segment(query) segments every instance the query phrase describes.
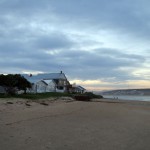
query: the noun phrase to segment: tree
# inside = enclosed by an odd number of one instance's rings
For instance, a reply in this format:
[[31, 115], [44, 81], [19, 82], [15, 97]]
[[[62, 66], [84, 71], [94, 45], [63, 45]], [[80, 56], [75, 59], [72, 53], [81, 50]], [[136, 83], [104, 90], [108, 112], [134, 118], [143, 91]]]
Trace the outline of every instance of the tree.
[[31, 87], [31, 83], [22, 76], [19, 74], [11, 74], [5, 75], [1, 74], [0, 77], [0, 86], [3, 86], [8, 94], [15, 94], [16, 92], [16, 90], [24, 90], [25, 94], [26, 93], [26, 89]]
[[26, 90], [27, 88], [31, 88], [31, 83], [26, 79], [22, 76], [20, 75], [15, 75], [17, 79], [18, 83], [17, 81], [17, 84], [16, 84], [19, 90], [24, 90], [25, 94], [26, 92]]

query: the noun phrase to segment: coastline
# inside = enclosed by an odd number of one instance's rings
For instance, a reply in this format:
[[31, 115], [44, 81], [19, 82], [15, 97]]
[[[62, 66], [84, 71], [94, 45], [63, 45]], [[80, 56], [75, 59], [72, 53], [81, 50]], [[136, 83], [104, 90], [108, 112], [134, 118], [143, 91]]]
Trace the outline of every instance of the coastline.
[[[43, 149], [62, 150], [74, 150], [78, 149], [82, 150], [86, 149], [88, 150], [92, 149], [127, 150], [138, 150], [143, 149], [147, 150], [150, 149], [149, 139], [150, 137], [150, 102], [136, 101], [121, 100], [103, 99], [94, 99], [91, 101], [76, 101], [65, 97], [61, 99], [54, 98], [38, 100], [38, 102], [22, 99], [0, 99], [0, 133], [1, 137], [0, 140], [1, 150], [16, 150], [25, 149], [32, 150], [34, 149], [39, 150]], [[49, 105], [40, 104], [42, 101]], [[13, 102], [13, 104], [9, 104], [6, 102]], [[26, 105], [27, 102], [30, 106]]]
[[150, 101], [150, 96], [148, 95], [103, 95], [104, 98], [109, 99], [115, 99], [126, 100], [139, 101]]

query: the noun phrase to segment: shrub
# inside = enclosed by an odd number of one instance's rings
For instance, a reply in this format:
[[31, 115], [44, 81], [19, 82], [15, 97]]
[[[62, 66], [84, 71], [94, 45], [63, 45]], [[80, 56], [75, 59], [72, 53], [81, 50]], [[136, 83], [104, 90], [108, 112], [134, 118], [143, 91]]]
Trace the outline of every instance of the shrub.
[[104, 97], [100, 95], [96, 95], [91, 92], [85, 92], [84, 95], [89, 96], [91, 98], [102, 98]]

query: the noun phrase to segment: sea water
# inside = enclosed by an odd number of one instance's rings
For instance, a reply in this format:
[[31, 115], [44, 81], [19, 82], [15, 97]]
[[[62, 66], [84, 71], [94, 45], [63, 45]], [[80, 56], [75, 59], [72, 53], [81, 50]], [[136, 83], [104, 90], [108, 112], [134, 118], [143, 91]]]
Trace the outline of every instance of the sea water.
[[150, 96], [140, 96], [126, 95], [103, 95], [104, 98], [116, 99], [123, 100], [130, 100], [143, 101], [150, 101]]

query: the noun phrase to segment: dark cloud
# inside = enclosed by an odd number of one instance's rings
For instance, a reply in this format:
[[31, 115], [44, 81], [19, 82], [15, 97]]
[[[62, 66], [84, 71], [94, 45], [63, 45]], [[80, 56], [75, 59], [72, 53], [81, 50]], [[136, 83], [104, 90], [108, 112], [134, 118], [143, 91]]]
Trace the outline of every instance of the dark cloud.
[[[132, 71], [138, 68], [143, 68], [148, 59], [148, 51], [145, 51], [146, 55], [142, 52], [149, 47], [144, 42], [149, 41], [150, 29], [149, 23], [150, 15], [149, 5], [150, 3], [148, 0], [139, 1], [141, 0], [116, 0], [112, 1], [108, 0], [94, 0], [90, 1], [84, 0], [46, 0], [42, 1], [38, 0], [2, 0], [0, 3], [0, 66], [2, 73], [21, 72], [25, 70], [49, 72], [53, 72], [62, 70], [70, 75], [71, 80], [75, 78], [84, 80], [99, 79], [106, 81], [112, 80], [117, 81], [129, 80], [137, 79], [137, 77], [133, 76]], [[134, 43], [133, 51], [123, 48], [129, 43]], [[115, 36], [118, 41], [122, 41], [122, 45], [116, 42], [117, 48], [113, 45], [113, 39]], [[136, 52], [136, 48], [141, 48], [142, 53]], [[112, 36], [112, 38], [106, 38], [106, 36]], [[143, 49], [143, 45], [147, 47]]]
[[40, 49], [56, 49], [67, 48], [71, 48], [69, 47], [73, 46], [73, 40], [72, 42], [69, 38], [65, 37], [67, 36], [61, 33], [59, 33], [55, 32], [57, 33], [52, 33], [49, 35], [45, 36], [41, 36], [36, 39], [34, 44], [35, 44], [36, 47]]
[[[115, 0], [111, 2], [108, 0], [95, 0], [91, 1], [83, 0], [75, 0], [77, 1], [69, 0], [62, 0], [58, 2], [57, 0], [49, 0], [51, 1], [46, 0], [42, 1], [32, 0], [14, 0], [10, 2], [9, 0], [5, 0], [1, 2], [1, 12], [5, 14], [9, 14], [10, 16], [10, 13], [19, 16], [25, 16], [25, 18], [30, 18], [30, 14], [33, 18], [33, 15], [39, 17], [37, 16], [41, 17], [40, 14], [42, 14], [42, 17], [45, 18], [53, 14], [57, 16], [57, 17], [60, 16], [61, 18], [70, 20], [70, 22], [82, 21], [86, 23], [96, 23], [95, 26], [97, 26], [97, 22], [101, 27], [108, 28], [112, 28], [126, 30], [142, 32], [146, 31], [147, 28], [149, 28], [148, 21], [150, 12], [148, 7], [150, 3], [148, 0], [139, 1], [141, 0], [132, 0], [132, 2], [129, 0], [123, 1], [125, 0]], [[141, 29], [143, 30], [138, 30]]]
[[24, 16], [29, 17], [31, 17], [26, 15], [34, 15], [38, 13], [44, 12], [47, 8], [48, 10], [50, 5], [47, 0], [42, 1], [36, 0], [11, 0], [13, 1], [6, 0], [2, 0], [4, 1], [0, 2], [1, 6], [1, 11], [3, 15], [4, 12], [4, 14], [8, 13], [6, 14], [17, 14], [17, 16]]
[[95, 0], [91, 1], [83, 0], [77, 1], [67, 0], [69, 1], [63, 0], [57, 4], [57, 1], [52, 0], [54, 1], [51, 1], [52, 6], [56, 7], [55, 13], [69, 19], [73, 18], [74, 21], [79, 20], [84, 23], [84, 22], [94, 26], [97, 27], [97, 26], [101, 28], [107, 28], [120, 31], [125, 34], [129, 33], [135, 35], [133, 34], [138, 35], [137, 34], [145, 36], [149, 36], [150, 35], [146, 32], [149, 32], [149, 25], [150, 13], [148, 5], [149, 6], [150, 2], [147, 0], [142, 1], [138, 0], [131, 0], [133, 1], [128, 0], [124, 1], [125, 0], [115, 0], [110, 2], [109, 0]]

